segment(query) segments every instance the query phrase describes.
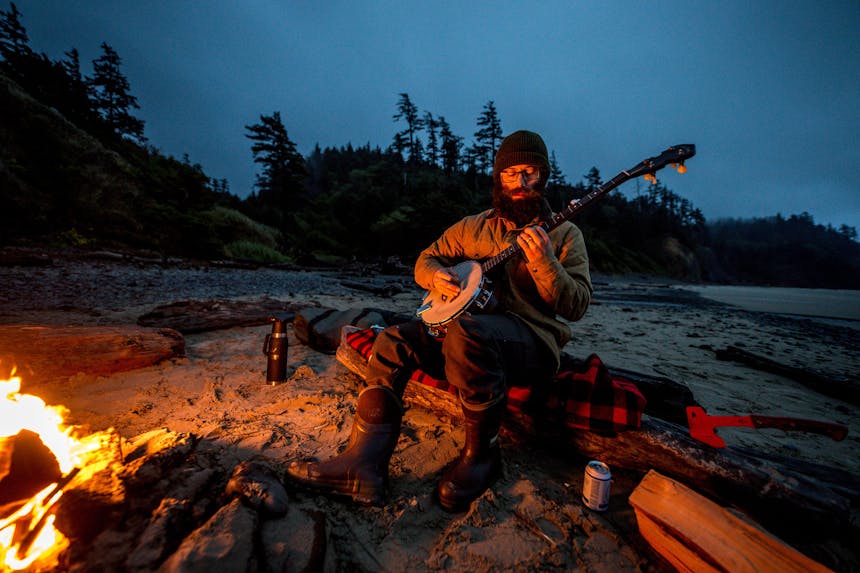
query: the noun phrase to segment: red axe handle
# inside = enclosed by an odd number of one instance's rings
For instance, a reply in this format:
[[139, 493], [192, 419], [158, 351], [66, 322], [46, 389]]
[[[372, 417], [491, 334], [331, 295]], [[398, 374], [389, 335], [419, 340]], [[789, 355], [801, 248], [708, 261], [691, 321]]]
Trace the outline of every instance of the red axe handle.
[[687, 406], [687, 414], [690, 434], [694, 439], [715, 447], [722, 448], [726, 445], [723, 439], [716, 434], [716, 428], [723, 427], [773, 428], [790, 431], [803, 431], [826, 435], [837, 441], [844, 439], [848, 432], [847, 426], [836, 423], [796, 418], [754, 415], [740, 416], [716, 416], [708, 415], [703, 408], [696, 406]]
[[757, 415], [751, 415], [752, 424], [757, 428], [774, 428], [789, 431], [803, 431], [827, 436], [836, 441], [841, 441], [847, 436], [848, 430], [847, 426], [837, 423], [814, 420], [794, 418]]

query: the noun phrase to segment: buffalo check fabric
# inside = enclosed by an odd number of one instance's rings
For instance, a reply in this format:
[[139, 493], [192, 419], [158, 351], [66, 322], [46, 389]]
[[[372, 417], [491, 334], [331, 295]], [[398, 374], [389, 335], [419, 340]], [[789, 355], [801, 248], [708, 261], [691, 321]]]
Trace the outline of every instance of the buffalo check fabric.
[[[612, 375], [596, 354], [591, 354], [579, 367], [559, 372], [549, 383], [538, 388], [532, 387], [514, 386], [508, 389], [507, 408], [517, 413], [541, 417], [542, 421], [563, 424], [571, 428], [602, 432], [618, 431], [639, 428], [646, 400], [634, 383], [621, 377]], [[376, 335], [373, 329], [351, 331], [344, 338], [346, 343], [366, 359], [369, 357]], [[446, 381], [431, 377], [418, 369], [412, 374], [411, 381], [456, 394], [456, 389]]]

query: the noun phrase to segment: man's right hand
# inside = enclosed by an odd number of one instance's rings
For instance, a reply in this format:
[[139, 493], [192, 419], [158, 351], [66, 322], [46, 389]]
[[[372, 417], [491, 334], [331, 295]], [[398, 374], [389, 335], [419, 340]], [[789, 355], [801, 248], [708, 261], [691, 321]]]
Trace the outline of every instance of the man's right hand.
[[447, 297], [452, 298], [457, 296], [461, 290], [460, 285], [460, 279], [450, 266], [436, 271], [433, 276], [433, 290]]

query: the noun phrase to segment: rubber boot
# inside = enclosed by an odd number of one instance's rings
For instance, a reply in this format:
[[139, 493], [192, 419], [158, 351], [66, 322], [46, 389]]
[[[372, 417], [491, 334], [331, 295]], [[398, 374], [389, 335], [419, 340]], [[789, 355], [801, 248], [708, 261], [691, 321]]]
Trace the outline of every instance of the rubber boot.
[[287, 470], [286, 479], [296, 485], [325, 495], [346, 496], [356, 503], [364, 505], [380, 505], [384, 503], [388, 480], [389, 462], [399, 437], [403, 410], [400, 400], [391, 389], [383, 386], [373, 386], [364, 389], [359, 395], [350, 440], [345, 450], [335, 457], [325, 462], [292, 462]]
[[498, 479], [502, 470], [501, 451], [498, 438], [502, 415], [505, 407], [504, 399], [489, 404], [475, 405], [462, 402], [466, 434], [465, 444], [458, 459], [446, 471], [437, 488], [437, 496], [441, 506], [446, 510], [452, 512], [463, 511]]

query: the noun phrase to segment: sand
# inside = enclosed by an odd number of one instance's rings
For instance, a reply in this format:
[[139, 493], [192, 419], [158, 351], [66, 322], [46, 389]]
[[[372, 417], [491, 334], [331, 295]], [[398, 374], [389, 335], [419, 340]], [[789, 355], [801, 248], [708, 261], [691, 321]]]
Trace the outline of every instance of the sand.
[[[623, 470], [615, 471], [610, 509], [602, 514], [585, 509], [579, 500], [585, 459], [574, 451], [558, 451], [557, 444], [522, 444], [508, 438], [504, 443], [504, 476], [467, 513], [448, 515], [435, 504], [431, 493], [445, 465], [455, 458], [463, 442], [463, 429], [426, 411], [410, 408], [391, 465], [392, 486], [387, 507], [357, 508], [310, 494], [291, 492], [291, 507], [325, 513], [330, 543], [328, 562], [331, 570], [403, 571], [532, 571], [536, 570], [659, 571], [667, 569], [639, 535], [627, 497], [643, 475]], [[840, 443], [812, 434], [746, 429], [721, 431], [728, 443], [832, 465], [860, 475], [860, 423], [855, 406], [822, 395], [791, 380], [715, 359], [713, 350], [733, 344], [791, 365], [817, 368], [834, 376], [853, 377], [860, 371], [860, 341], [854, 329], [754, 312], [714, 302], [645, 277], [595, 277], [595, 303], [574, 327], [575, 338], [565, 349], [579, 358], [595, 352], [609, 365], [665, 376], [686, 383], [709, 413], [785, 415], [834, 421], [849, 425], [849, 437]], [[112, 427], [128, 438], [161, 427], [195, 434], [233, 448], [239, 460], [262, 456], [281, 467], [293, 459], [332, 456], [348, 440], [358, 379], [332, 357], [299, 344], [290, 328], [288, 381], [275, 387], [264, 384], [266, 360], [261, 351], [268, 326], [228, 329], [186, 336], [187, 356], [143, 369], [102, 377], [80, 374], [61, 384], [31, 386], [49, 403], [66, 405], [70, 422], [97, 430]], [[339, 281], [367, 275], [359, 271], [245, 270], [175, 266], [166, 268], [117, 261], [67, 260], [42, 268], [4, 267], [0, 297], [0, 323], [95, 324], [130, 324], [156, 304], [192, 298], [276, 298], [283, 301], [345, 308], [369, 306], [411, 313], [423, 293], [405, 276], [388, 277], [405, 291], [387, 298], [343, 286]]]

